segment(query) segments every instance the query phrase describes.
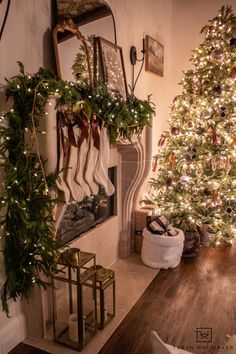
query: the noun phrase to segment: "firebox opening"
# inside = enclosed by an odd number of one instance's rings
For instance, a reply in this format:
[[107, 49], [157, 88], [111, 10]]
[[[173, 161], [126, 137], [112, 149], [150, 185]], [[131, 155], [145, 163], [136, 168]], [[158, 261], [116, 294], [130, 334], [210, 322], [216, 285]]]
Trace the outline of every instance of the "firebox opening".
[[100, 186], [98, 195], [93, 195], [89, 197], [85, 197], [82, 202], [71, 202], [68, 206], [58, 228], [57, 235], [57, 239], [65, 244], [79, 237], [81, 234], [86, 232], [93, 228], [97, 225], [102, 223], [109, 218], [116, 215], [116, 197], [117, 175], [117, 167], [112, 167], [108, 169], [108, 176], [111, 181], [115, 187], [115, 192], [112, 196], [108, 197], [101, 186]]

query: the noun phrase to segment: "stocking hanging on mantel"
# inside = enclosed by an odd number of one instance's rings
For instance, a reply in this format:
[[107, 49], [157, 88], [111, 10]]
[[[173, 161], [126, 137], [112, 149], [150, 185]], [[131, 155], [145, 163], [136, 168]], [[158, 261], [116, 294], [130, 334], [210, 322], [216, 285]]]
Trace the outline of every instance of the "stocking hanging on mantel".
[[[70, 143], [70, 149], [68, 165], [67, 174], [66, 180], [68, 185], [71, 192], [71, 195], [73, 200], [78, 202], [82, 201], [85, 196], [84, 190], [82, 189], [81, 185], [77, 182], [76, 181], [76, 173], [77, 169], [78, 153], [79, 153], [78, 146], [76, 146], [72, 143]], [[76, 141], [80, 135], [80, 129], [78, 126], [74, 126], [73, 129], [73, 133]]]
[[111, 182], [108, 175], [109, 157], [109, 153], [110, 149], [108, 133], [107, 128], [103, 125], [100, 132], [100, 146], [98, 160], [95, 169], [94, 173], [94, 177], [95, 181], [103, 187], [107, 196], [112, 196], [110, 195], [114, 194], [115, 189], [114, 186]]
[[89, 185], [86, 181], [84, 176], [85, 174], [85, 167], [89, 149], [89, 126], [83, 127], [87, 130], [84, 131], [84, 129], [79, 129], [79, 135], [76, 137], [78, 142], [77, 164], [75, 179], [75, 182], [80, 185], [83, 191], [85, 196], [89, 197], [92, 193], [91, 189]]
[[70, 145], [68, 137], [68, 133], [67, 128], [64, 124], [64, 127], [61, 120], [59, 120], [59, 144], [60, 142], [59, 151], [59, 171], [62, 171], [60, 177], [60, 181], [57, 181], [57, 186], [64, 194], [64, 201], [69, 204], [70, 198], [70, 190], [68, 186], [66, 181], [67, 171], [68, 161], [69, 159]]
[[[89, 147], [87, 158], [87, 160], [85, 170], [85, 174], [84, 176], [86, 181], [90, 187], [93, 195], [97, 195], [99, 191], [99, 184], [95, 181], [94, 177], [94, 173], [96, 165], [98, 160], [99, 150], [98, 142], [100, 139], [98, 133], [99, 126], [97, 121], [92, 121], [91, 123]], [[96, 135], [98, 139], [96, 144]]]
[[[92, 119], [90, 123], [86, 117], [82, 112], [75, 112], [63, 110], [59, 113], [59, 123], [60, 145], [59, 168], [62, 172], [60, 183], [58, 183], [58, 188], [64, 192], [64, 200], [67, 204], [71, 201], [80, 202], [86, 197], [99, 194], [99, 185], [103, 187], [108, 197], [114, 194], [115, 189], [108, 176], [109, 156], [110, 145], [107, 128], [103, 125], [101, 129], [97, 120]], [[77, 123], [72, 127], [71, 116]]]

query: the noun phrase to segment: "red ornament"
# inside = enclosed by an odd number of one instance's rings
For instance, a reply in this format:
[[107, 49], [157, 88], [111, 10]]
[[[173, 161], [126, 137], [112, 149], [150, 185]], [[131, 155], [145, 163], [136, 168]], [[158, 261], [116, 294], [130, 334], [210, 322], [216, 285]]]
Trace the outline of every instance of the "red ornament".
[[172, 127], [171, 129], [171, 133], [174, 135], [178, 135], [179, 133], [179, 128], [176, 127]]
[[236, 77], [236, 67], [233, 67], [231, 70], [231, 77], [234, 78]]

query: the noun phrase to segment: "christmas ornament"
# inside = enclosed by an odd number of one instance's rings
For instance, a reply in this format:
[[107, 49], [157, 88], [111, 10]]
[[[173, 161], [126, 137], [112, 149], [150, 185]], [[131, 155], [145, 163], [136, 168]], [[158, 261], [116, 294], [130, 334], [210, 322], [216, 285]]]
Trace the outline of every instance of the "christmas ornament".
[[189, 147], [187, 151], [188, 156], [192, 159], [196, 158], [197, 154], [197, 152], [195, 148], [193, 148]]
[[234, 211], [231, 206], [228, 206], [225, 211], [227, 215], [228, 214], [230, 217], [234, 216]]
[[234, 78], [227, 78], [225, 82], [227, 83], [225, 84], [229, 86], [228, 87], [232, 86], [234, 84], [235, 80]]
[[221, 86], [214, 86], [213, 89], [212, 88], [214, 94], [219, 95], [222, 93], [222, 89]]
[[211, 55], [211, 59], [215, 60], [219, 60], [221, 59], [223, 54], [221, 50], [215, 50], [211, 53], [210, 57]]
[[226, 115], [226, 108], [224, 107], [220, 107], [220, 114], [223, 119]]
[[224, 156], [218, 156], [211, 159], [212, 171], [214, 171], [222, 169], [228, 174], [231, 168], [231, 164], [229, 159]]
[[207, 110], [203, 112], [203, 117], [206, 119], [210, 118], [212, 113], [210, 113], [212, 112]]
[[179, 135], [179, 128], [177, 127], [172, 127], [171, 129], [171, 133], [174, 135]]
[[212, 191], [208, 188], [204, 188], [204, 192], [203, 190], [205, 196], [211, 196]]
[[[236, 67], [233, 67], [231, 70], [231, 76], [232, 78], [236, 78]], [[234, 81], [233, 80], [233, 82], [234, 82]]]
[[159, 147], [163, 146], [166, 138], [165, 136], [161, 135], [161, 136], [158, 142], [158, 147]]
[[190, 182], [191, 181], [191, 177], [189, 176], [181, 176], [180, 178], [180, 182], [183, 186], [184, 185]]
[[155, 159], [152, 163], [152, 172], [156, 172], [157, 166], [157, 159]]
[[222, 205], [222, 201], [219, 195], [218, 191], [214, 190], [213, 192], [212, 190], [212, 206], [220, 206]]
[[191, 121], [189, 122], [188, 122], [187, 126], [188, 128], [192, 128], [193, 127], [193, 123]]
[[168, 177], [166, 180], [166, 184], [167, 186], [171, 186], [172, 184], [172, 178]]
[[236, 46], [236, 38], [231, 38], [229, 44], [234, 47]]

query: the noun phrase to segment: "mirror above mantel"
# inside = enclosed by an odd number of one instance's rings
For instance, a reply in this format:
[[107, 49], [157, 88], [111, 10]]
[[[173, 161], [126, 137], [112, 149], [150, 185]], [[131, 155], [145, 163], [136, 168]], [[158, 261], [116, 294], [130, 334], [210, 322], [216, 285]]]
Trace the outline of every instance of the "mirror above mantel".
[[[108, 4], [102, 0], [55, 0], [54, 3], [57, 15], [57, 26], [56, 35], [54, 29], [54, 44], [56, 56], [57, 70], [58, 74], [63, 80], [76, 81], [76, 78], [72, 68], [75, 62], [77, 54], [84, 50], [82, 38], [86, 40], [92, 36], [104, 38], [109, 41], [116, 44], [116, 28], [113, 14]], [[72, 22], [76, 25], [78, 32], [69, 30], [68, 21]], [[90, 65], [93, 65], [92, 59]], [[65, 24], [62, 27], [61, 24]]]

